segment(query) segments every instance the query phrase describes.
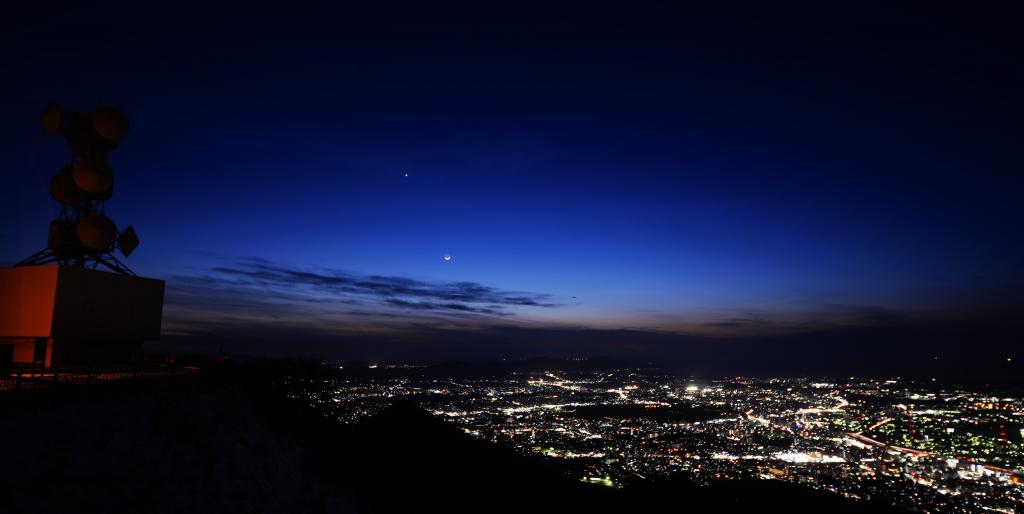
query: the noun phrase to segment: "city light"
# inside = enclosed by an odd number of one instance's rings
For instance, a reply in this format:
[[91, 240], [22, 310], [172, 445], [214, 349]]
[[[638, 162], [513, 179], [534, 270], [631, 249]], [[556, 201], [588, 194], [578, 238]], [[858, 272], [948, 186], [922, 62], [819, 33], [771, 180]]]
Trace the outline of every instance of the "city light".
[[633, 369], [587, 373], [552, 371], [479, 379], [358, 378], [309, 381], [297, 377], [283, 384], [291, 397], [308, 402], [344, 422], [354, 422], [380, 411], [397, 398], [411, 399], [440, 418], [459, 426], [465, 433], [528, 454], [565, 461], [581, 481], [616, 488], [635, 481], [679, 473], [702, 485], [718, 480], [750, 478], [792, 481], [853, 498], [884, 496], [907, 507], [941, 512], [1018, 511], [1024, 506], [1024, 447], [1024, 400], [1017, 396], [901, 379], [876, 380], [851, 378], [840, 381], [736, 378], [695, 383], [687, 379]]

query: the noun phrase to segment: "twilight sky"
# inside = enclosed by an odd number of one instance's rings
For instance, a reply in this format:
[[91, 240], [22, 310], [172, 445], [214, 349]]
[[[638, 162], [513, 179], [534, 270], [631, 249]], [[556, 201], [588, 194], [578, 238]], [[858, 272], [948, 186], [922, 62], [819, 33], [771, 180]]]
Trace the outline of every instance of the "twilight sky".
[[[281, 4], [278, 8], [113, 4], [88, 2], [65, 8], [28, 8], [0, 22], [0, 102], [4, 115], [0, 159], [8, 184], [0, 192], [0, 260], [11, 264], [44, 246], [47, 223], [59, 210], [46, 191], [47, 180], [69, 159], [62, 140], [43, 137], [37, 117], [50, 100], [85, 111], [116, 99], [132, 120], [132, 133], [111, 156], [117, 180], [107, 211], [121, 227], [135, 225], [143, 244], [127, 263], [141, 274], [168, 280], [164, 345], [229, 342], [236, 352], [310, 354], [342, 358], [429, 358], [596, 354], [679, 359], [703, 341], [757, 341], [758, 348], [821, 334], [876, 333], [918, 348], [939, 332], [946, 338], [933, 357], [988, 340], [992, 327], [1019, 326], [1024, 255], [1022, 57], [1009, 13], [711, 10], [683, 10], [660, 4], [603, 11], [583, 6], [529, 10], [518, 4], [440, 8]], [[994, 343], [988, 358], [1003, 360], [1009, 353]]]

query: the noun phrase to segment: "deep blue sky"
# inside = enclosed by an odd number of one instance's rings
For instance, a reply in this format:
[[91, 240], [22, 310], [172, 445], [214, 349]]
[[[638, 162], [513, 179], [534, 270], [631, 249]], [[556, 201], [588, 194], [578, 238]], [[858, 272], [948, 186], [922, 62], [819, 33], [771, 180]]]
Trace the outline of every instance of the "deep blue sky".
[[[58, 212], [45, 183], [69, 157], [61, 140], [42, 136], [37, 115], [51, 99], [83, 111], [116, 99], [132, 120], [132, 133], [110, 157], [118, 180], [107, 212], [122, 226], [135, 225], [143, 246], [127, 261], [138, 273], [168, 280], [165, 330], [171, 340], [238, 340], [265, 333], [303, 334], [318, 340], [314, 353], [377, 357], [395, 356], [426, 332], [467, 337], [506, 330], [630, 331], [597, 350], [580, 343], [564, 351], [581, 353], [632, 348], [632, 334], [762, 338], [824, 330], [1009, 322], [1020, 314], [1024, 236], [1022, 230], [1022, 59], [1006, 12], [676, 10], [666, 5], [612, 9], [459, 6], [445, 9], [281, 5], [278, 9], [88, 4], [18, 13], [3, 22], [0, 99], [5, 119], [0, 163], [9, 179], [0, 194], [0, 258], [14, 262], [45, 245], [46, 222]], [[504, 338], [500, 351], [450, 350], [451, 356], [515, 354], [518, 337]], [[525, 342], [520, 354], [539, 350]]]

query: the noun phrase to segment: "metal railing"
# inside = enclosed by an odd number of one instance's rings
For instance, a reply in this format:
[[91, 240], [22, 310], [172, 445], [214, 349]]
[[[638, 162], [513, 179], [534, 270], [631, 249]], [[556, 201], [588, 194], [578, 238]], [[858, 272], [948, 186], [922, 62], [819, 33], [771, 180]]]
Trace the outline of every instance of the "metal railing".
[[75, 386], [133, 380], [142, 380], [197, 372], [195, 368], [161, 365], [123, 365], [119, 366], [89, 366], [45, 368], [29, 366], [20, 366], [13, 368], [8, 372], [0, 373], [0, 393], [33, 389]]

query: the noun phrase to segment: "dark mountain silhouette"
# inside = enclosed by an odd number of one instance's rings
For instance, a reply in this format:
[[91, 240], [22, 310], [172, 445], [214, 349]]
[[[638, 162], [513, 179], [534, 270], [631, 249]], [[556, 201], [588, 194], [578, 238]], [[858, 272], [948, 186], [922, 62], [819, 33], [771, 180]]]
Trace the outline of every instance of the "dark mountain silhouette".
[[344, 482], [351, 485], [359, 509], [374, 512], [438, 511], [443, 512], [636, 512], [645, 509], [666, 509], [687, 512], [734, 512], [845, 513], [906, 512], [882, 504], [857, 502], [832, 494], [778, 481], [725, 481], [703, 488], [679, 476], [653, 481], [640, 481], [621, 489], [611, 489], [578, 481], [566, 474], [570, 469], [564, 461], [522, 455], [467, 434], [453, 424], [439, 419], [406, 399], [395, 403], [377, 415], [333, 433], [334, 455], [321, 463]]
[[548, 463], [518, 454], [466, 434], [452, 424], [441, 421], [409, 401], [399, 401], [377, 415], [358, 423], [336, 436], [346, 439], [337, 465], [344, 467], [343, 477], [353, 484], [359, 507], [376, 512], [407, 512], [425, 509], [430, 511], [465, 512], [594, 508], [611, 499], [613, 491], [603, 490], [573, 481], [561, 474], [562, 468], [557, 462]]
[[45, 390], [0, 397], [0, 416], [14, 421], [0, 426], [4, 440], [14, 442], [5, 449], [6, 465], [0, 469], [0, 512], [305, 512], [311, 513], [356, 512], [384, 513], [401, 512], [732, 512], [843, 513], [898, 512], [883, 505], [860, 503], [790, 484], [773, 481], [729, 481], [701, 488], [681, 476], [632, 483], [620, 490], [579, 482], [579, 462], [525, 455], [475, 437], [407, 401], [398, 401], [378, 414], [345, 426], [309, 404], [282, 396], [263, 371], [245, 379], [226, 372], [161, 382]]
[[180, 376], [175, 379], [72, 386], [0, 394], [0, 440], [5, 441], [0, 469], [0, 513], [108, 513], [191, 514], [355, 512], [347, 492], [335, 482], [309, 472], [307, 442], [266, 419], [265, 398], [233, 383], [215, 387], [202, 385], [197, 376]]

